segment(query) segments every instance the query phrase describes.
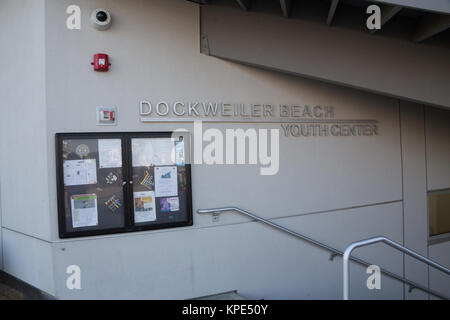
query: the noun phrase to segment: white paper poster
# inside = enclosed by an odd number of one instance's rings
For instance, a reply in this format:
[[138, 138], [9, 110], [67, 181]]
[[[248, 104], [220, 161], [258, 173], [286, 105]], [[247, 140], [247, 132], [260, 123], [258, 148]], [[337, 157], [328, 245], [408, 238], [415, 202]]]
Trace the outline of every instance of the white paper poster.
[[156, 220], [155, 197], [155, 193], [152, 191], [145, 191], [143, 192], [134, 192], [134, 219], [136, 223], [149, 222]]
[[185, 157], [184, 142], [182, 141], [179, 141], [175, 142], [175, 153], [176, 165], [179, 166], [184, 166], [185, 164]]
[[115, 168], [122, 167], [122, 152], [121, 139], [98, 139], [99, 165], [100, 168]]
[[96, 159], [88, 159], [84, 160], [65, 160], [63, 164], [64, 170], [64, 184], [67, 186], [97, 184]]
[[177, 168], [175, 165], [170, 167], [155, 167], [154, 171], [155, 175], [155, 189], [157, 197], [162, 197], [177, 196], [178, 193]]
[[72, 195], [71, 200], [72, 222], [73, 228], [87, 227], [92, 226], [98, 226], [97, 194], [87, 194], [85, 195]]
[[133, 167], [151, 166], [164, 165], [174, 165], [175, 163], [174, 159], [175, 157], [174, 143], [171, 138], [136, 138], [132, 140], [132, 163]]

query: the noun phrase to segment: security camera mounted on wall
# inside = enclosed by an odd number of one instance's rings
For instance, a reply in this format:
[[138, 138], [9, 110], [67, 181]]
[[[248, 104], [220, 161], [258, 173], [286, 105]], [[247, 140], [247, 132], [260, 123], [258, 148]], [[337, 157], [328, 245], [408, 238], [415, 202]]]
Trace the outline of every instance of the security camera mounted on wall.
[[93, 26], [98, 30], [106, 30], [110, 28], [112, 22], [112, 18], [110, 13], [106, 10], [101, 8], [93, 11], [90, 19]]

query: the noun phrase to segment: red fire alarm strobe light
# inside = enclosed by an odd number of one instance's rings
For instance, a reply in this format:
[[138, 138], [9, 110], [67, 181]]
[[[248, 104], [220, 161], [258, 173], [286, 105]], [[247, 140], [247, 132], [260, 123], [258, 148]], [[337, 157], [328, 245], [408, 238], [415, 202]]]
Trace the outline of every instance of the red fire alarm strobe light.
[[109, 56], [106, 54], [99, 53], [94, 55], [94, 61], [90, 64], [94, 66], [94, 70], [97, 71], [102, 71], [104, 72], [109, 70], [109, 66], [111, 65], [109, 62]]

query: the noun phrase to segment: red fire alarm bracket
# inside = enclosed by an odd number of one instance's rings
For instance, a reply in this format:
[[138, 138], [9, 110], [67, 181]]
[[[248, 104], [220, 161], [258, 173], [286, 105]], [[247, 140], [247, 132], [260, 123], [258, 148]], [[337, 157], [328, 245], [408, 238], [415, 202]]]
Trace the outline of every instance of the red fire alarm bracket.
[[109, 57], [107, 54], [99, 53], [94, 55], [94, 61], [90, 63], [94, 66], [94, 70], [97, 71], [104, 71], [102, 72], [108, 71], [110, 66]]

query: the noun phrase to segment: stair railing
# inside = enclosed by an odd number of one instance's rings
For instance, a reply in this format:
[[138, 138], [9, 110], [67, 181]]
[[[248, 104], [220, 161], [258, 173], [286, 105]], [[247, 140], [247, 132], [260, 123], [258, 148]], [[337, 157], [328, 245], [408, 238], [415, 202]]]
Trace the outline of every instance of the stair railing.
[[349, 286], [350, 282], [349, 273], [349, 260], [351, 256], [352, 251], [357, 248], [381, 242], [386, 244], [393, 248], [398, 250], [412, 257], [449, 275], [450, 275], [450, 269], [449, 269], [426, 257], [408, 248], [403, 246], [396, 242], [385, 237], [380, 236], [358, 241], [352, 243], [348, 246], [344, 252], [343, 259], [343, 299], [348, 301], [349, 297]]
[[[330, 252], [330, 256], [329, 260], [331, 261], [338, 256], [344, 256], [343, 252], [337, 249], [318, 241], [282, 226], [270, 220], [258, 216], [245, 210], [235, 207], [219, 207], [221, 208], [201, 209], [197, 210], [197, 214], [213, 214], [213, 216], [217, 216], [223, 212], [228, 212], [232, 211], [237, 212], [258, 221], [305, 241]], [[406, 279], [406, 278], [386, 270], [381, 270], [381, 272], [389, 277], [405, 283], [409, 286], [409, 293], [414, 289], [418, 289], [441, 299], [449, 300], [449, 298], [440, 293], [425, 287], [413, 281]], [[347, 259], [367, 267], [373, 264], [358, 258], [352, 257], [349, 255]], [[441, 267], [446, 269], [445, 267], [439, 266]]]

